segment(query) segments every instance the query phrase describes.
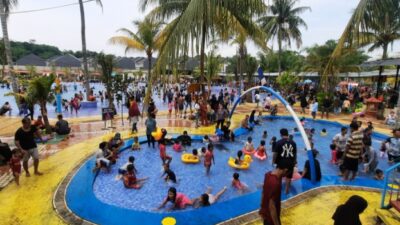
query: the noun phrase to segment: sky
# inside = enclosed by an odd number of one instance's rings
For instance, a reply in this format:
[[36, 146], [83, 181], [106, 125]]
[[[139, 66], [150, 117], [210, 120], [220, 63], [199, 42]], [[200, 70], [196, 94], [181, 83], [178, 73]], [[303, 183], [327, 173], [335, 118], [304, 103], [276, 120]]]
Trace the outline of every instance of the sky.
[[[15, 14], [10, 15], [8, 26], [10, 39], [17, 41], [28, 41], [33, 40], [39, 44], [45, 44], [57, 46], [61, 50], [81, 50], [80, 16], [79, 5], [75, 5], [67, 7], [45, 11]], [[102, 0], [103, 6], [103, 10], [94, 2], [85, 3], [87, 48], [89, 50], [102, 52], [123, 56], [125, 55], [124, 48], [108, 44], [108, 39], [117, 34], [116, 31], [120, 28], [124, 27], [134, 30], [132, 23], [133, 20], [140, 20], [144, 18], [145, 14], [139, 8], [139, 0]], [[360, 0], [299, 0], [298, 6], [311, 6], [311, 12], [302, 13], [302, 17], [308, 25], [308, 30], [302, 29], [303, 37], [303, 44], [300, 50], [315, 44], [322, 44], [331, 39], [338, 39], [343, 31], [350, 17], [352, 12]], [[13, 11], [18, 12], [29, 10], [45, 8], [73, 3], [77, 2], [77, 0], [20, 0], [18, 5]], [[217, 52], [223, 56], [233, 56], [236, 52], [236, 46], [220, 45]], [[256, 55], [259, 50], [254, 44], [248, 42], [248, 52], [252, 55]], [[394, 46], [394, 51], [389, 52], [389, 56], [400, 56], [400, 46], [397, 42]], [[144, 56], [144, 53], [138, 52], [129, 52], [126, 56]], [[374, 58], [379, 57], [381, 51], [369, 53]], [[277, 44], [271, 41], [268, 45], [274, 49], [277, 49]], [[293, 50], [298, 50], [295, 46], [291, 46]]]

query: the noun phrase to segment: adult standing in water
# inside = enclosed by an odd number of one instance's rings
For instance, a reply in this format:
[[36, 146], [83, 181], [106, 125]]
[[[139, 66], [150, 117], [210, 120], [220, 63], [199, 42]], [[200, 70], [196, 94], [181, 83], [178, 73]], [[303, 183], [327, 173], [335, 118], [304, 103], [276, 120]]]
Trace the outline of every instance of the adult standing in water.
[[26, 116], [22, 121], [22, 126], [16, 131], [15, 136], [15, 144], [17, 148], [21, 150], [23, 154], [23, 167], [26, 173], [27, 178], [31, 176], [28, 169], [28, 162], [31, 156], [34, 162], [34, 175], [43, 175], [38, 169], [39, 163], [39, 155], [37, 147], [35, 140], [35, 135], [42, 140], [41, 135], [39, 131], [36, 127], [31, 125], [31, 120]]
[[349, 180], [354, 180], [357, 174], [359, 158], [361, 157], [363, 148], [363, 133], [362, 131], [358, 131], [359, 127], [358, 123], [353, 121], [350, 125], [350, 127], [351, 133], [349, 137], [344, 155], [344, 159], [343, 164], [345, 168], [345, 171], [343, 175], [343, 180], [348, 180], [350, 172], [352, 172], [352, 176]]
[[263, 225], [280, 225], [281, 223], [280, 219], [281, 203], [281, 195], [282, 177], [286, 176], [287, 172], [292, 166], [285, 161], [280, 161], [277, 165], [276, 169], [265, 174], [261, 200], [261, 205], [259, 213], [263, 220]]
[[150, 143], [152, 143], [152, 147], [155, 148], [155, 140], [151, 133], [156, 130], [157, 124], [155, 119], [155, 115], [151, 115], [151, 113], [146, 120], [145, 122], [146, 128], [146, 132], [148, 147], [150, 147]]
[[288, 165], [288, 171], [286, 175], [286, 184], [285, 193], [288, 194], [290, 189], [291, 181], [293, 174], [293, 170], [296, 163], [297, 157], [297, 148], [296, 144], [293, 140], [289, 139], [289, 134], [288, 129], [284, 128], [280, 130], [281, 140], [279, 140], [276, 144], [276, 148], [277, 154], [276, 163], [278, 164], [282, 163]]

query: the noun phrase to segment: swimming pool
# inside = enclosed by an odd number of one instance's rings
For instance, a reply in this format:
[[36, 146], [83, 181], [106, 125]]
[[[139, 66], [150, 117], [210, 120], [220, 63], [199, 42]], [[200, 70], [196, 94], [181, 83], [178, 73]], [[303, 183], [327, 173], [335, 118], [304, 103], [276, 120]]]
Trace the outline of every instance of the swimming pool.
[[[265, 120], [262, 126], [256, 126], [254, 130], [247, 134], [241, 129], [237, 129], [235, 133], [240, 134], [234, 143], [226, 143], [215, 147], [215, 153], [216, 165], [211, 168], [211, 173], [209, 177], [205, 176], [205, 171], [202, 163], [195, 165], [183, 164], [180, 160], [180, 154], [172, 151], [171, 146], [167, 147], [167, 153], [173, 157], [171, 168], [176, 174], [179, 182], [175, 186], [179, 192], [184, 193], [191, 198], [199, 197], [209, 185], [215, 193], [225, 186], [230, 186], [233, 172], [239, 172], [241, 181], [247, 184], [251, 190], [245, 194], [240, 194], [230, 187], [216, 204], [206, 208], [196, 209], [190, 208], [174, 212], [158, 211], [154, 210], [166, 196], [169, 186], [161, 179], [162, 169], [158, 149], [148, 148], [146, 143], [141, 151], [133, 152], [129, 150], [123, 151], [117, 163], [109, 174], [101, 173], [97, 176], [90, 172], [95, 162], [93, 157], [83, 164], [68, 186], [66, 196], [67, 205], [77, 215], [87, 220], [101, 224], [120, 224], [129, 221], [141, 221], [140, 224], [160, 224], [161, 219], [166, 216], [172, 216], [176, 218], [179, 224], [214, 224], [251, 211], [257, 209], [260, 203], [260, 190], [256, 187], [263, 183], [263, 177], [266, 171], [272, 170], [270, 145], [267, 146], [269, 157], [266, 161], [255, 160], [248, 171], [238, 171], [228, 166], [227, 161], [230, 156], [235, 156], [237, 151], [241, 149], [248, 136], [252, 136], [254, 144], [257, 147], [261, 139], [262, 131], [268, 130], [267, 144], [273, 135], [279, 137], [279, 129], [285, 127], [290, 129], [296, 126], [291, 118], [281, 117], [272, 121]], [[281, 196], [285, 199], [315, 187], [329, 185], [349, 185], [375, 187], [381, 187], [381, 182], [372, 180], [371, 176], [361, 173], [355, 181], [343, 183], [337, 175], [337, 167], [329, 163], [330, 157], [329, 144], [333, 136], [340, 131], [341, 124], [321, 121], [307, 121], [307, 126], [317, 129], [314, 137], [316, 149], [320, 150], [320, 155], [316, 158], [320, 161], [323, 178], [321, 182], [313, 184], [307, 180], [301, 180], [293, 182], [291, 194]], [[125, 163], [131, 154], [136, 158], [135, 165], [139, 172], [138, 177], [150, 177], [141, 190], [128, 190], [123, 187], [122, 181], [115, 180], [119, 166]], [[298, 164], [301, 171], [307, 156], [300, 136], [295, 136], [295, 140], [298, 145]], [[377, 149], [380, 141], [386, 136], [374, 134], [373, 146]], [[386, 160], [380, 160], [379, 168], [386, 169], [388, 165]], [[322, 128], [327, 129], [328, 135], [322, 138], [319, 134]], [[194, 142], [192, 148], [198, 148], [204, 145], [199, 142]], [[125, 143], [130, 146], [130, 140]], [[193, 137], [197, 140], [202, 137]]]

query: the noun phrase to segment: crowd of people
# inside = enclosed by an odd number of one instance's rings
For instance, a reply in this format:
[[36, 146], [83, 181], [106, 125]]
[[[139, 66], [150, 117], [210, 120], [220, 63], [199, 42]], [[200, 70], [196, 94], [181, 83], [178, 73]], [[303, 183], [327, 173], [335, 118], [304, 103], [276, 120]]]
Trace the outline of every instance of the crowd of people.
[[[200, 149], [192, 149], [192, 156], [202, 161], [206, 176], [211, 176], [211, 170], [215, 162], [213, 150], [216, 143], [223, 141], [235, 141], [235, 136], [230, 127], [229, 116], [229, 108], [233, 104], [237, 93], [232, 89], [225, 88], [207, 98], [201, 93], [190, 93], [185, 86], [176, 85], [164, 87], [157, 85], [154, 91], [160, 95], [164, 103], [168, 105], [168, 117], [187, 118], [194, 120], [197, 126], [215, 124], [215, 135], [205, 135], [203, 141], [205, 145]], [[275, 169], [265, 174], [262, 192], [260, 214], [264, 220], [264, 224], [280, 224], [281, 195], [282, 177], [285, 183], [284, 193], [289, 194], [292, 181], [301, 178], [311, 180], [311, 165], [315, 166], [316, 181], [322, 181], [321, 165], [317, 158], [319, 151], [314, 148], [314, 141], [315, 129], [307, 126], [304, 117], [301, 122], [305, 129], [311, 144], [314, 162], [306, 161], [301, 172], [298, 168], [297, 161], [298, 149], [293, 137], [298, 130], [296, 127], [292, 132], [285, 128], [280, 129], [280, 139], [272, 137], [270, 142], [272, 157], [272, 163]], [[330, 163], [337, 166], [339, 174], [344, 181], [354, 180], [359, 172], [360, 164], [364, 173], [370, 173], [377, 180], [383, 180], [383, 172], [378, 167], [380, 159], [387, 157], [390, 163], [400, 162], [400, 129], [393, 130], [393, 136], [382, 142], [379, 154], [372, 146], [372, 140], [371, 136], [374, 128], [370, 122], [364, 129], [361, 122], [355, 116], [348, 128], [342, 127], [340, 133], [335, 135], [329, 147], [331, 154]], [[39, 170], [39, 157], [37, 142], [45, 142], [41, 130], [46, 128], [40, 115], [33, 123], [29, 117], [23, 117], [22, 122], [22, 127], [17, 130], [14, 137], [16, 148], [10, 151], [7, 159], [17, 184], [23, 167], [26, 177], [30, 176], [28, 165], [29, 158], [33, 158], [33, 169], [35, 175], [43, 175]], [[163, 166], [162, 178], [167, 182], [177, 183], [178, 179], [171, 165], [172, 157], [167, 154], [167, 145], [172, 145], [173, 150], [179, 152], [184, 149], [190, 150], [192, 141], [191, 136], [185, 130], [180, 136], [173, 140], [167, 137], [167, 130], [161, 129], [161, 137], [155, 137], [154, 132], [158, 132], [157, 119], [158, 108], [152, 99], [146, 112], [145, 129], [148, 148], [158, 148], [160, 155], [160, 162]], [[333, 99], [326, 96], [321, 103], [321, 116], [329, 117], [329, 112], [339, 113], [343, 111], [348, 112], [359, 102], [364, 102], [369, 98], [368, 89], [355, 88], [350, 91], [346, 89], [341, 89], [334, 93]], [[174, 186], [167, 190], [167, 196], [157, 209], [165, 207], [168, 202], [172, 203], [171, 209], [183, 209], [188, 206], [201, 207], [212, 205], [225, 193], [228, 187], [222, 189], [214, 195], [210, 187], [197, 198], [191, 199], [183, 193], [179, 192]], [[111, 168], [119, 159], [119, 154], [125, 143], [120, 133], [116, 133], [109, 141], [99, 143], [99, 149], [96, 153], [96, 162], [93, 172], [103, 171], [109, 172]], [[277, 115], [277, 106], [272, 103], [272, 97], [268, 94], [263, 103], [259, 92], [255, 92], [255, 99], [258, 107], [241, 121], [241, 127], [251, 132], [254, 127], [263, 123], [263, 111], [267, 110], [272, 115]], [[131, 149], [135, 151], [141, 148], [137, 135], [139, 118], [144, 115], [139, 108], [145, 90], [140, 88], [129, 93], [127, 104], [132, 133], [136, 134]], [[128, 160], [118, 171], [124, 187], [130, 189], [141, 189], [149, 177], [137, 178], [137, 171], [142, 168], [135, 168], [135, 157], [131, 156]], [[315, 120], [319, 107], [315, 90], [311, 87], [303, 85], [299, 94], [292, 94], [287, 96], [290, 104], [294, 104], [298, 95], [303, 114], [308, 106], [312, 116]], [[242, 150], [238, 151], [234, 163], [239, 166], [247, 162], [241, 157], [245, 155], [256, 155], [267, 158], [268, 154], [266, 143], [268, 132], [264, 130], [259, 146], [255, 149], [252, 137], [248, 138]], [[333, 216], [336, 225], [352, 204], [359, 204], [358, 213], [353, 220], [368, 207], [361, 198], [353, 197], [343, 205], [338, 208]], [[71, 130], [67, 121], [59, 114], [57, 123], [52, 127], [52, 131], [60, 135], [69, 134]], [[249, 189], [245, 183], [241, 182], [239, 173], [235, 172], [232, 176], [231, 187], [241, 192], [245, 192]], [[80, 102], [83, 98], [83, 94], [75, 94], [74, 98], [67, 104], [78, 113]], [[11, 107], [7, 101], [0, 109], [0, 116], [11, 112]], [[392, 111], [385, 122], [389, 124], [397, 119]], [[328, 132], [324, 129], [319, 134], [323, 137]], [[100, 99], [108, 94], [99, 92]], [[259, 103], [263, 104], [263, 110], [258, 108]]]

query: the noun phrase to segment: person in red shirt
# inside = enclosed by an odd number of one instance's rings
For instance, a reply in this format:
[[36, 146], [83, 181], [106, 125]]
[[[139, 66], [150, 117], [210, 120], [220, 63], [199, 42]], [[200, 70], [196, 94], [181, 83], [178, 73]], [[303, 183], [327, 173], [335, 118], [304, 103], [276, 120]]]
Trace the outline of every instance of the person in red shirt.
[[286, 176], [290, 166], [286, 161], [278, 162], [277, 167], [274, 171], [271, 171], [265, 174], [261, 200], [261, 207], [259, 213], [263, 220], [263, 225], [281, 225], [280, 217], [281, 205], [281, 195], [282, 177]]
[[168, 164], [172, 161], [172, 157], [168, 155], [167, 156], [166, 150], [165, 139], [161, 139], [159, 142], [160, 157], [162, 161], [163, 164]]
[[210, 144], [208, 144], [208, 148], [205, 154], [204, 159], [204, 165], [206, 168], [206, 175], [208, 175], [209, 174], [212, 163], [215, 165], [215, 162], [213, 154], [213, 146], [210, 142]]
[[125, 187], [125, 188], [132, 189], [139, 189], [143, 186], [143, 182], [147, 180], [149, 178], [137, 178], [135, 173], [133, 164], [129, 164], [127, 167], [127, 172], [124, 174], [123, 179], [123, 183]]
[[12, 152], [12, 156], [9, 162], [9, 165], [12, 171], [14, 178], [15, 181], [18, 186], [19, 184], [19, 179], [21, 172], [21, 155], [19, 150], [18, 149], [14, 149], [10, 152]]

